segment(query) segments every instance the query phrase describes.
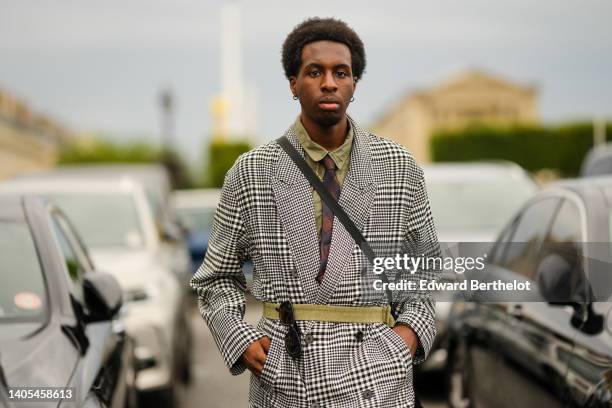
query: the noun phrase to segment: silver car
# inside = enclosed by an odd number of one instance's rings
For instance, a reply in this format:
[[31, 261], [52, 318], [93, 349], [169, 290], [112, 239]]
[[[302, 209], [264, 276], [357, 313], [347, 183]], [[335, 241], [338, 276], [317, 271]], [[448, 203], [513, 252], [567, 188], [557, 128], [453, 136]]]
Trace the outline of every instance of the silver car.
[[97, 180], [71, 179], [64, 177], [54, 178], [47, 175], [39, 179], [31, 178], [0, 183], [0, 193], [39, 194], [57, 204], [71, 219], [88, 247], [94, 263], [101, 270], [109, 272], [117, 278], [125, 294], [126, 302], [122, 312], [122, 319], [129, 335], [135, 339], [136, 345], [135, 351], [139, 370], [136, 385], [139, 391], [155, 391], [169, 406], [172, 402], [177, 379], [188, 380], [190, 372], [191, 332], [188, 319], [188, 307], [185, 291], [178, 277], [189, 270], [188, 254], [185, 246], [177, 247], [175, 242], [162, 239], [151, 206], [144, 189], [139, 183], [127, 176], [114, 180]]

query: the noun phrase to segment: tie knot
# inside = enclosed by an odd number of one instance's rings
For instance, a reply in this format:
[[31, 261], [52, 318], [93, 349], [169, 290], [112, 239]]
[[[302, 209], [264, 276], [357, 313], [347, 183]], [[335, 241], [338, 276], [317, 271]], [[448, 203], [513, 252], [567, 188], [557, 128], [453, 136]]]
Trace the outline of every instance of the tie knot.
[[331, 170], [332, 171], [336, 169], [336, 167], [335, 163], [328, 153], [321, 161], [327, 170]]

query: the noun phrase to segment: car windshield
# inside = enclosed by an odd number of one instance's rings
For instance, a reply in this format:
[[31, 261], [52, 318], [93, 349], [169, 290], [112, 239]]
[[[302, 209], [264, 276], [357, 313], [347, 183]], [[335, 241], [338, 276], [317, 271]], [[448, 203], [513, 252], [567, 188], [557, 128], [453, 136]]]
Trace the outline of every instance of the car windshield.
[[46, 196], [52, 201], [58, 205], [68, 217], [81, 236], [87, 246], [94, 248], [99, 247], [122, 247], [136, 248], [144, 246], [144, 240], [136, 208], [132, 196], [125, 194], [90, 194], [86, 195], [58, 194]]
[[46, 307], [45, 284], [37, 252], [28, 225], [24, 222], [0, 219], [0, 324], [30, 322], [43, 322]]
[[216, 208], [203, 207], [199, 208], [187, 208], [177, 209], [176, 212], [178, 218], [182, 225], [192, 231], [204, 231], [210, 229], [212, 225], [215, 209]]
[[500, 229], [519, 208], [533, 193], [533, 186], [529, 183], [521, 180], [513, 179], [494, 178], [479, 180], [445, 180], [441, 178], [428, 179], [427, 188], [432, 212], [436, 226], [438, 230], [449, 230], [468, 229], [473, 230]]

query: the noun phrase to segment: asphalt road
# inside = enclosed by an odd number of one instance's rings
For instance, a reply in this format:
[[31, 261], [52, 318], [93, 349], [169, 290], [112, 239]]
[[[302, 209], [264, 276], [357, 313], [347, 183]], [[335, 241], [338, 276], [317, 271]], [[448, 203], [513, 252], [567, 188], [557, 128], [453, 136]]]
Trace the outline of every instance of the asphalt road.
[[[208, 328], [195, 308], [192, 314], [192, 326], [194, 334], [194, 363], [193, 372], [194, 376], [192, 384], [188, 387], [182, 389], [180, 394], [181, 406], [187, 408], [221, 408], [248, 407], [248, 397], [249, 375], [245, 373], [239, 376], [232, 376], [229, 372], [218, 351]], [[425, 378], [427, 392], [422, 400], [424, 407], [429, 408], [442, 408], [447, 406], [443, 403], [443, 395], [436, 399], [430, 395], [437, 388], [433, 385], [438, 381], [433, 377]], [[252, 300], [247, 303], [246, 320], [255, 325], [262, 314], [262, 305]]]

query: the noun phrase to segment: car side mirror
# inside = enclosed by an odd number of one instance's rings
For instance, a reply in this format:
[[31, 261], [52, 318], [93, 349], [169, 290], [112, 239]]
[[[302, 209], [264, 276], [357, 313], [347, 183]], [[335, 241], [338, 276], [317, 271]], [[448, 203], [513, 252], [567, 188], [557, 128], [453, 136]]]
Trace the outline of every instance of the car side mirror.
[[544, 257], [538, 266], [536, 273], [536, 279], [540, 293], [547, 302], [560, 305], [567, 305], [571, 303], [572, 289], [572, 273], [573, 267], [567, 259], [556, 253], [552, 253]]
[[545, 300], [552, 306], [571, 306], [574, 312], [571, 317], [570, 322], [573, 327], [589, 335], [599, 334], [603, 329], [604, 324], [603, 317], [595, 313], [586, 293], [591, 289], [582, 272], [573, 270], [577, 265], [572, 265], [566, 258], [558, 254], [554, 253], [546, 256], [540, 263], [537, 270], [537, 280], [540, 291]]
[[85, 322], [89, 323], [110, 320], [115, 316], [123, 304], [123, 292], [115, 277], [108, 273], [102, 272], [95, 272], [90, 274], [85, 275], [83, 283], [84, 297], [88, 311], [85, 317]]

